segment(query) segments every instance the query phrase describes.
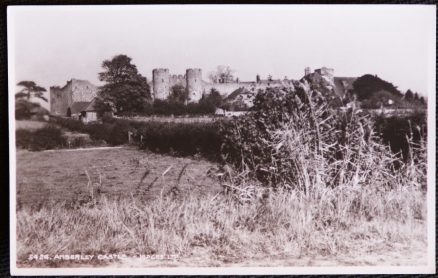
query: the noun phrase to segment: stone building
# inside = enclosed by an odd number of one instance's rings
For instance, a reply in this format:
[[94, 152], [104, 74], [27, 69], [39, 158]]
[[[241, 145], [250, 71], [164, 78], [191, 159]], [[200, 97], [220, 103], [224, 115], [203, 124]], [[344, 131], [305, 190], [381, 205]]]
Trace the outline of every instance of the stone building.
[[50, 112], [54, 115], [65, 116], [74, 114], [81, 103], [89, 103], [97, 96], [97, 92], [98, 88], [87, 80], [71, 79], [63, 87], [55, 86], [50, 87]]
[[153, 98], [163, 100], [167, 99], [171, 92], [173, 86], [178, 85], [185, 87], [188, 92], [188, 102], [198, 102], [204, 94], [208, 94], [213, 89], [217, 90], [222, 95], [225, 97], [237, 90], [243, 88], [256, 93], [259, 89], [265, 89], [268, 87], [292, 87], [292, 80], [285, 79], [281, 80], [264, 79], [256, 78], [258, 80], [250, 81], [240, 81], [238, 78], [232, 81], [216, 83], [208, 82], [202, 79], [202, 70], [198, 68], [187, 69], [185, 75], [170, 75], [168, 69], [159, 68], [152, 71], [152, 81], [150, 85], [152, 88]]

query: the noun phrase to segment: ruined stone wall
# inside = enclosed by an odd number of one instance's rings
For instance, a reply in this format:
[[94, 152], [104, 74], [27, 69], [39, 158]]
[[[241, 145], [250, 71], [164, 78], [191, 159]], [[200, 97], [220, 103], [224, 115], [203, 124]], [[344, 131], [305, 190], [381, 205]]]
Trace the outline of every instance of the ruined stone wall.
[[87, 80], [83, 80], [73, 79], [69, 82], [72, 84], [70, 84], [72, 95], [72, 101], [75, 102], [83, 102], [87, 101], [87, 102], [91, 101], [97, 96], [97, 92], [98, 88]]
[[264, 90], [269, 87], [293, 87], [292, 80], [282, 81], [275, 80], [275, 81], [268, 82], [266, 81], [258, 83], [254, 82], [245, 82], [223, 83], [204, 83], [204, 94], [208, 94], [213, 88], [217, 90], [222, 96], [226, 97], [236, 90], [242, 88], [244, 88], [252, 92], [258, 92], [259, 89]]
[[250, 89], [251, 85], [251, 84], [241, 82], [243, 83], [204, 83], [203, 88], [203, 93], [205, 94], [209, 94], [213, 88], [218, 91], [221, 95], [226, 97], [227, 96], [236, 90], [240, 88], [245, 88]]
[[67, 110], [71, 105], [73, 103], [72, 92], [72, 84], [71, 80], [67, 81], [66, 85], [62, 88], [58, 86], [52, 87], [50, 87], [50, 105], [51, 109], [50, 112], [55, 115], [67, 116]]
[[167, 69], [154, 69], [152, 73], [153, 77], [152, 79], [153, 91], [153, 97], [156, 99], [163, 99], [161, 100], [167, 99], [170, 93], [170, 83], [169, 70]]
[[325, 67], [323, 67], [314, 71], [316, 72], [314, 73], [318, 74], [326, 80], [332, 84], [334, 83], [334, 69]]
[[188, 91], [189, 102], [196, 102], [200, 100], [204, 91], [202, 77], [202, 73], [201, 69], [187, 69], [186, 72], [186, 87]]
[[184, 75], [179, 75], [173, 74], [175, 75], [170, 75], [170, 90], [173, 86], [178, 85], [184, 87], [186, 87], [186, 76]]
[[68, 90], [66, 90], [66, 87], [60, 88], [62, 87], [50, 87], [50, 95], [49, 99], [50, 103], [50, 110], [51, 114], [65, 116], [70, 103], [71, 103], [71, 95], [68, 94]]

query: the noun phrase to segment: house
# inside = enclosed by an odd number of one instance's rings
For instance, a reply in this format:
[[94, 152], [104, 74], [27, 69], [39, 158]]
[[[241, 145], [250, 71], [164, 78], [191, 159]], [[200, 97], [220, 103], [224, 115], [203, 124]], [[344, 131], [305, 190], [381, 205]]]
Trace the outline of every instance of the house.
[[109, 108], [104, 110], [103, 112], [99, 112], [98, 106], [97, 103], [97, 98], [94, 98], [92, 101], [88, 102], [76, 102], [72, 103], [71, 107], [67, 109], [67, 115], [80, 120], [84, 123], [86, 123], [95, 122], [100, 120], [102, 116], [109, 115], [107, 116], [112, 116], [112, 112]]

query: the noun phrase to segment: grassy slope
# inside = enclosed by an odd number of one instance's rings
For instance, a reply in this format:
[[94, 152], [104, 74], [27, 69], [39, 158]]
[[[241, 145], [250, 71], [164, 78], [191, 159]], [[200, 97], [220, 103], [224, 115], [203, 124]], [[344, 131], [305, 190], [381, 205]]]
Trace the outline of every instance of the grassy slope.
[[[17, 154], [17, 190], [18, 203], [24, 206], [40, 206], [47, 202], [70, 201], [89, 193], [87, 172], [93, 183], [99, 182], [99, 172], [101, 177], [101, 194], [111, 199], [115, 197], [121, 198], [139, 194], [158, 177], [150, 191], [151, 196], [160, 194], [161, 189], [168, 190], [176, 181], [183, 166], [190, 162], [180, 182], [180, 187], [185, 190], [197, 191], [204, 193], [208, 191], [216, 192], [220, 189], [218, 183], [206, 176], [207, 170], [214, 165], [205, 161], [197, 161], [186, 158], [178, 158], [143, 152], [136, 149], [127, 147], [122, 149], [88, 150], [69, 152], [65, 151], [47, 152], [31, 152], [19, 150]], [[147, 169], [151, 172], [140, 182]], [[168, 167], [172, 167], [163, 177], [162, 174]]]
[[[17, 211], [17, 251], [19, 266], [69, 266], [70, 262], [28, 263], [26, 259], [30, 253], [61, 254], [96, 254], [123, 253], [128, 255], [145, 254], [178, 254], [181, 258], [177, 262], [133, 260], [112, 262], [117, 266], [181, 265], [187, 266], [256, 265], [292, 266], [307, 265], [424, 265], [426, 256], [425, 199], [423, 192], [408, 186], [385, 192], [359, 187], [339, 187], [334, 189], [314, 187], [307, 192], [293, 191], [288, 193], [267, 191], [264, 198], [259, 198], [254, 202], [242, 205], [229, 195], [216, 194], [220, 189], [218, 183], [205, 175], [212, 165], [208, 162], [151, 154], [128, 148], [119, 149], [71, 152], [19, 152], [17, 156], [18, 166], [17, 173], [18, 199], [22, 206]], [[73, 209], [65, 205], [81, 196], [90, 196], [85, 168], [93, 182], [100, 183], [101, 194], [94, 191], [94, 199]], [[182, 176], [177, 194], [168, 194], [178, 179], [184, 164], [191, 162]], [[143, 182], [139, 183], [146, 169], [151, 170]], [[149, 193], [144, 189], [158, 177]], [[102, 181], [99, 182], [97, 169], [101, 172]], [[91, 261], [92, 265], [103, 265], [98, 261]], [[162, 177], [170, 165], [172, 168]]]

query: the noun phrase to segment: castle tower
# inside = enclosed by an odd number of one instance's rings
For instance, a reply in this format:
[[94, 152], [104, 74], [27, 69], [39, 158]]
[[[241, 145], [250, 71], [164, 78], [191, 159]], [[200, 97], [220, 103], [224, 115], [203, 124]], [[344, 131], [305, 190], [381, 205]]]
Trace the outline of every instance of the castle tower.
[[152, 76], [153, 74], [152, 86], [153, 84], [153, 97], [156, 99], [163, 99], [161, 100], [167, 99], [170, 93], [170, 89], [169, 82], [170, 78], [168, 69], [164, 69], [160, 68], [162, 69], [153, 69]]
[[311, 68], [310, 67], [306, 67], [305, 70], [305, 76], [309, 75], [311, 72]]
[[187, 69], [186, 72], [186, 79], [187, 85], [186, 87], [188, 91], [189, 101], [190, 102], [196, 102], [200, 100], [202, 96], [203, 90], [202, 77], [202, 73], [201, 69]]

